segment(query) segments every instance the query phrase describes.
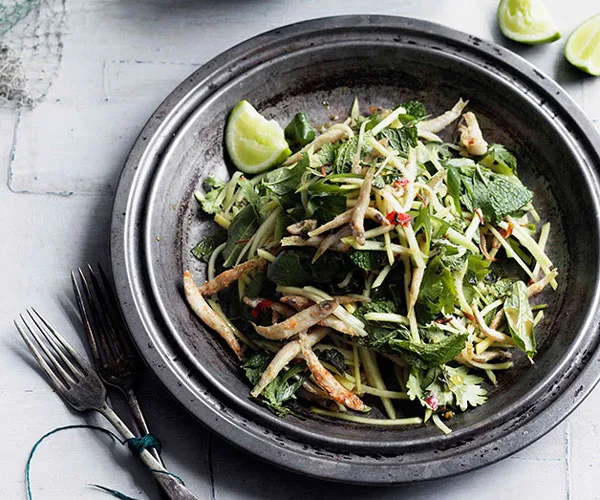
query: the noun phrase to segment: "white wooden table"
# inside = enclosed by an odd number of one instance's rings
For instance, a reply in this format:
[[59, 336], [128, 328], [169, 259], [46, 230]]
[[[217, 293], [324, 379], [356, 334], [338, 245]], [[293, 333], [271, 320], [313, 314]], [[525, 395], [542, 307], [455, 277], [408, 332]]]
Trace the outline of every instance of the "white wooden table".
[[[597, 0], [546, 0], [565, 36], [550, 46], [524, 48], [504, 40], [495, 26], [496, 0], [382, 0], [368, 3], [358, 0], [186, 0], [178, 1], [68, 0], [64, 34], [64, 59], [47, 98], [33, 110], [0, 110], [0, 201], [2, 300], [0, 304], [0, 471], [0, 499], [24, 499], [24, 466], [29, 450], [38, 437], [54, 427], [85, 422], [83, 418], [67, 409], [39, 374], [11, 324], [15, 316], [27, 306], [36, 305], [80, 348], [79, 333], [75, 331], [69, 271], [87, 261], [107, 262], [109, 220], [112, 197], [121, 166], [140, 127], [170, 89], [201, 64], [231, 46], [265, 30], [296, 21], [335, 14], [374, 13], [411, 16], [435, 21], [505, 45], [523, 55], [561, 84], [600, 126], [600, 79], [588, 78], [568, 66], [562, 55], [565, 37], [578, 23], [600, 9]], [[572, 416], [540, 441], [512, 457], [490, 467], [447, 480], [419, 485], [377, 488], [336, 485], [301, 477], [258, 461], [209, 434], [174, 402], [149, 373], [140, 393], [152, 429], [163, 439], [165, 460], [202, 499], [309, 499], [396, 498], [457, 500], [467, 498], [505, 499], [588, 500], [600, 498], [600, 391], [595, 391]], [[110, 486], [136, 498], [159, 498], [149, 475], [123, 447], [92, 431], [76, 430], [53, 436], [39, 451], [32, 468], [34, 499], [111, 498], [89, 487], [92, 482]], [[105, 424], [93, 416], [86, 422]]]

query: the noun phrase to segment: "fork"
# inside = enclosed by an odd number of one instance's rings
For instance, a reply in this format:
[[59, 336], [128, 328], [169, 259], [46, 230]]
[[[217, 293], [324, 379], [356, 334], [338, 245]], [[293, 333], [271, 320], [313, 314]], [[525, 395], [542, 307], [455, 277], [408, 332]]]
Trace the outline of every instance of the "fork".
[[[149, 429], [134, 389], [134, 382], [140, 368], [138, 360], [128, 341], [126, 327], [120, 315], [116, 298], [111, 283], [101, 266], [97, 265], [99, 272], [100, 280], [89, 263], [88, 266], [89, 282], [81, 268], [76, 269], [82, 286], [79, 287], [75, 272], [71, 272], [72, 285], [91, 349], [92, 358], [97, 371], [101, 379], [107, 384], [120, 390], [126, 398], [138, 429], [142, 435], [150, 434]], [[154, 457], [164, 466], [163, 462], [157, 449], [152, 447], [150, 450]]]
[[[34, 308], [26, 309], [27, 316], [20, 314], [21, 326], [18, 320], [14, 321], [15, 326], [38, 363], [49, 379], [51, 384], [61, 397], [77, 411], [96, 411], [103, 415], [126, 440], [136, 437], [106, 402], [106, 389], [98, 375], [91, 366]], [[155, 478], [171, 500], [198, 500], [181, 482], [169, 473], [147, 450], [143, 450], [139, 455], [144, 464], [151, 470]]]

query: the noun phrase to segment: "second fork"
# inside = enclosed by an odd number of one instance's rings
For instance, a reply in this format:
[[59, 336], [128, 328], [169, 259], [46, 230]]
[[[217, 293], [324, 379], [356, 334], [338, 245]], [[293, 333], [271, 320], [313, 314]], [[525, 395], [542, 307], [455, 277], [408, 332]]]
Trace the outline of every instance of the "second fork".
[[[98, 264], [98, 276], [89, 263], [87, 268], [89, 279], [81, 268], [71, 274], [73, 289], [87, 335], [94, 364], [102, 380], [107, 384], [120, 390], [125, 396], [139, 431], [142, 435], [151, 434], [134, 389], [134, 383], [140, 368], [138, 359], [129, 343], [127, 329], [121, 317], [116, 298], [111, 284], [106, 274]], [[163, 465], [159, 452], [156, 448], [148, 448], [153, 456]], [[81, 284], [79, 286], [77, 276]]]

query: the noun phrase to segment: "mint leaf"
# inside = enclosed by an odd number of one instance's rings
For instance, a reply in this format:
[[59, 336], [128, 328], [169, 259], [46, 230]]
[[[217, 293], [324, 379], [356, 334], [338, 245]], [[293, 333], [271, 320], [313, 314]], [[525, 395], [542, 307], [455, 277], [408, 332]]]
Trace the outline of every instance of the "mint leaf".
[[413, 365], [422, 368], [442, 365], [450, 361], [460, 354], [464, 348], [468, 335], [466, 334], [458, 334], [447, 337], [436, 343], [417, 343], [406, 340], [398, 339], [391, 340], [388, 345], [392, 349], [405, 354], [411, 353], [416, 356], [408, 356], [408, 362]]
[[380, 268], [386, 265], [387, 261], [387, 257], [384, 252], [360, 250], [356, 250], [349, 254], [350, 259], [356, 266], [365, 271], [369, 271]]
[[314, 153], [313, 156], [314, 166], [319, 167], [332, 165], [335, 159], [337, 150], [339, 146], [333, 143], [325, 143], [318, 152]]
[[313, 251], [309, 249], [295, 249], [293, 250], [285, 250], [279, 253], [274, 262], [270, 264], [267, 270], [267, 275], [268, 279], [280, 286], [302, 286], [317, 283], [329, 283], [346, 274], [346, 266], [347, 262], [344, 256], [330, 252], [325, 252], [315, 263], [311, 263]]
[[303, 112], [299, 112], [291, 120], [284, 130], [285, 138], [292, 151], [297, 151], [307, 144], [314, 140], [316, 135], [316, 131], [309, 123], [307, 115]]
[[409, 125], [398, 129], [386, 128], [382, 130], [380, 135], [388, 139], [390, 146], [397, 151], [404, 153], [408, 153], [408, 150], [417, 146], [418, 140], [418, 134], [417, 127], [413, 125]]
[[227, 232], [220, 230], [215, 233], [211, 235], [207, 236], [199, 242], [191, 249], [191, 253], [199, 260], [206, 262], [208, 262], [210, 256], [215, 249], [220, 245], [225, 242], [227, 238]]
[[338, 174], [350, 172], [354, 156], [356, 153], [358, 145], [358, 138], [355, 136], [342, 143], [338, 148], [335, 155], [335, 159], [333, 163], [333, 172]]
[[534, 332], [533, 317], [533, 313], [528, 298], [527, 286], [521, 281], [517, 281], [511, 286], [509, 294], [504, 303], [504, 310], [511, 335], [517, 346], [531, 359], [536, 352], [536, 341]]
[[328, 222], [338, 215], [346, 211], [346, 196], [332, 195], [328, 196], [313, 196], [308, 200], [305, 218], [316, 218], [321, 225]]

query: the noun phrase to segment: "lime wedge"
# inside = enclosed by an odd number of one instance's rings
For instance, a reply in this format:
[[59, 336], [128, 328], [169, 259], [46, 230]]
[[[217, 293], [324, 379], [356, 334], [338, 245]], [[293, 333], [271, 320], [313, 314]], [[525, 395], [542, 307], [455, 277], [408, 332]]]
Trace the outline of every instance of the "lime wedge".
[[550, 15], [542, 0], [501, 0], [498, 8], [497, 15], [499, 26], [502, 33], [508, 38], [514, 41], [532, 45], [552, 42], [559, 39], [561, 35]]
[[248, 174], [255, 174], [263, 172], [280, 163], [291, 154], [290, 150], [284, 136], [284, 131], [275, 120], [266, 120], [247, 100], [241, 100], [230, 113], [225, 132], [225, 142], [227, 151], [232, 161], [239, 170]]
[[600, 76], [600, 13], [587, 20], [572, 32], [567, 41], [565, 48], [565, 56], [570, 63], [589, 74], [596, 76]]

